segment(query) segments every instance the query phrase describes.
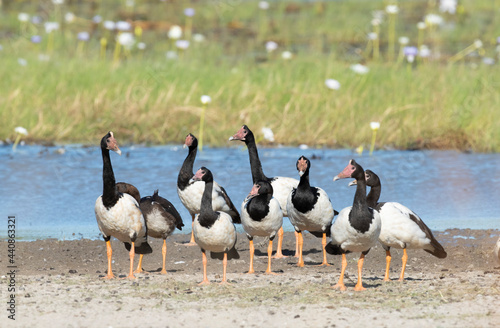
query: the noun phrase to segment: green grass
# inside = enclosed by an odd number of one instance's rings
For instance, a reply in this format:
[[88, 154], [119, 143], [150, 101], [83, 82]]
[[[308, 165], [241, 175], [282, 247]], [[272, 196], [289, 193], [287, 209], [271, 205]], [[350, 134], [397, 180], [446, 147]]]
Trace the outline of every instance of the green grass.
[[[382, 122], [376, 145], [403, 148], [451, 148], [481, 151], [500, 151], [500, 103], [498, 65], [483, 65], [480, 57], [469, 57], [451, 66], [446, 60], [479, 38], [485, 43], [483, 56], [498, 56], [493, 41], [500, 32], [493, 22], [500, 14], [491, 8], [491, 1], [463, 1], [465, 12], [456, 16], [442, 15], [450, 25], [426, 35], [425, 43], [433, 50], [439, 49], [442, 57], [413, 65], [386, 61], [387, 25], [381, 24], [381, 60], [376, 62], [365, 54], [372, 10], [384, 9], [384, 1], [338, 1], [319, 4], [306, 4], [277, 1], [268, 12], [259, 11], [255, 2], [190, 3], [186, 2], [162, 3], [136, 0], [135, 13], [121, 6], [100, 5], [92, 12], [90, 5], [66, 5], [61, 12], [72, 11], [78, 16], [89, 19], [96, 13], [114, 21], [127, 16], [158, 24], [184, 24], [183, 7], [195, 6], [194, 33], [202, 33], [208, 39], [203, 43], [194, 43], [176, 60], [167, 60], [164, 53], [173, 47], [166, 35], [167, 28], [145, 30], [141, 39], [148, 45], [143, 54], [136, 48], [113, 63], [114, 43], [108, 32], [98, 27], [82, 53], [77, 53], [76, 32], [89, 29], [89, 23], [79, 19], [55, 34], [55, 48], [49, 61], [39, 61], [38, 56], [47, 50], [47, 37], [41, 27], [30, 24], [29, 33], [20, 31], [17, 15], [21, 10], [34, 15], [36, 6], [27, 1], [14, 2], [0, 14], [0, 42], [3, 46], [0, 69], [0, 139], [14, 139], [14, 127], [25, 126], [30, 133], [28, 141], [78, 142], [93, 144], [108, 130], [113, 130], [120, 142], [144, 142], [156, 144], [182, 141], [188, 132], [199, 133], [200, 95], [207, 94], [213, 98], [207, 109], [204, 143], [220, 147], [244, 123], [258, 133], [262, 127], [271, 127], [278, 143], [294, 145], [304, 143], [316, 146], [347, 147], [368, 146], [371, 136], [370, 121]], [[427, 1], [400, 1], [396, 37], [406, 34], [415, 45], [417, 31], [415, 25], [427, 12], [436, 12], [436, 8], [427, 8]], [[368, 75], [356, 75], [349, 66], [360, 61], [370, 68]], [[110, 41], [105, 59], [99, 58], [99, 39], [105, 35]], [[276, 53], [266, 54], [264, 45], [266, 40], [275, 40], [280, 46]], [[340, 90], [328, 90], [323, 82], [328, 78], [337, 79], [342, 85]], [[28, 40], [35, 33], [43, 36], [42, 44], [35, 46]], [[291, 61], [284, 61], [279, 53], [289, 49], [295, 54]], [[54, 9], [46, 14], [54, 20], [62, 14]], [[27, 59], [28, 66], [18, 65], [18, 58]]]

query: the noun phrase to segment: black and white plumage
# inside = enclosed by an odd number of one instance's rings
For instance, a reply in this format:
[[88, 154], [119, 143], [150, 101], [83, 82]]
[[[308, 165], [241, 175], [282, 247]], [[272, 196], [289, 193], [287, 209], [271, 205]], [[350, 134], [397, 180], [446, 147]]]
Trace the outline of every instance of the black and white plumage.
[[125, 247], [129, 250], [130, 266], [129, 279], [134, 279], [133, 270], [133, 263], [135, 252], [142, 254], [147, 254], [153, 252], [147, 241], [147, 231], [146, 224], [138, 203], [132, 196], [126, 193], [122, 193], [117, 190], [109, 152], [111, 150], [121, 154], [120, 150], [112, 132], [108, 132], [101, 140], [101, 147], [103, 162], [103, 194], [97, 198], [95, 205], [95, 213], [98, 226], [106, 242], [108, 262], [108, 272], [106, 278], [115, 278], [112, 272], [111, 263], [112, 251], [110, 242], [110, 238], [114, 237], [125, 243]]
[[[138, 202], [146, 223], [148, 236], [155, 238], [163, 238], [162, 254], [163, 260], [161, 274], [166, 274], [167, 272], [165, 267], [167, 247], [166, 242], [166, 238], [172, 234], [175, 228], [181, 230], [184, 225], [180, 215], [171, 202], [164, 198], [158, 195], [158, 189], [154, 192], [153, 196], [140, 197], [140, 193], [136, 187], [130, 184], [123, 182], [118, 182], [116, 185], [118, 192], [130, 194]], [[144, 272], [142, 266], [143, 254], [141, 254], [139, 260], [135, 273], [140, 273]]]
[[[189, 133], [186, 137], [184, 147], [188, 146], [189, 150], [187, 157], [185, 159], [178, 175], [177, 186], [178, 195], [182, 203], [191, 214], [193, 223], [196, 214], [200, 213], [200, 206], [205, 187], [205, 183], [202, 181], [190, 181], [194, 174], [193, 171], [194, 162], [197, 154], [198, 142], [196, 137]], [[224, 188], [214, 181], [213, 183], [212, 200], [213, 211], [220, 211], [228, 213], [231, 217], [234, 223], [241, 223], [240, 215], [227, 194]], [[195, 245], [193, 234], [191, 234], [191, 242], [187, 245]]]
[[380, 213], [382, 224], [379, 240], [386, 252], [386, 271], [384, 280], [389, 281], [389, 271], [391, 259], [390, 248], [392, 247], [404, 250], [402, 261], [402, 268], [399, 280], [403, 282], [405, 269], [408, 257], [406, 249], [422, 249], [431, 254], [439, 258], [446, 258], [447, 254], [441, 244], [436, 240], [431, 231], [419, 216], [414, 212], [400, 203], [392, 202], [386, 202], [378, 203], [381, 193], [381, 183], [379, 178], [372, 170], [365, 170], [365, 177], [367, 186], [371, 187], [370, 191], [367, 197], [368, 206], [374, 208]]
[[271, 184], [266, 181], [258, 181], [253, 187], [251, 191], [242, 204], [241, 211], [241, 217], [242, 225], [246, 233], [249, 240], [250, 250], [250, 265], [248, 273], [254, 273], [253, 263], [254, 253], [253, 236], [269, 237], [268, 254], [268, 266], [265, 274], [272, 274], [271, 267], [272, 243], [274, 238], [282, 225], [283, 219], [282, 211], [278, 201], [273, 196], [273, 189]]
[[[155, 238], [159, 238], [163, 239], [162, 254], [163, 260], [161, 274], [166, 274], [167, 272], [165, 267], [167, 247], [166, 242], [167, 237], [173, 233], [175, 229], [181, 230], [184, 225], [181, 216], [171, 202], [159, 195], [157, 190], [155, 190], [152, 196], [147, 196], [140, 199], [140, 208], [145, 218], [148, 230], [148, 236]], [[142, 256], [141, 254], [136, 272], [142, 272]]]
[[207, 278], [206, 269], [207, 261], [206, 254], [206, 250], [211, 251], [211, 258], [219, 258], [222, 254], [223, 260], [223, 274], [222, 283], [227, 283], [226, 276], [227, 260], [233, 258], [239, 258], [239, 254], [235, 248], [236, 238], [236, 230], [230, 215], [224, 212], [217, 212], [213, 210], [212, 201], [212, 193], [214, 184], [212, 172], [205, 167], [201, 167], [192, 178], [193, 181], [204, 181], [204, 192], [202, 196], [201, 203], [200, 214], [196, 216], [193, 225], [194, 240], [198, 244], [202, 251], [204, 276], [203, 281], [199, 284], [210, 284]]
[[[278, 201], [282, 210], [284, 218], [288, 216], [287, 205], [288, 197], [293, 188], [296, 188], [299, 183], [297, 179], [286, 177], [281, 177], [279, 176], [270, 178], [266, 176], [263, 171], [261, 162], [259, 158], [258, 152], [254, 135], [252, 131], [245, 125], [243, 125], [236, 134], [229, 138], [229, 140], [239, 140], [245, 142], [248, 150], [253, 185], [259, 181], [268, 181], [273, 186], [273, 195]], [[277, 250], [275, 258], [283, 258], [282, 249], [283, 229], [279, 229], [278, 238], [279, 236]]]
[[287, 210], [290, 221], [299, 235], [299, 259], [297, 265], [303, 268], [304, 264], [302, 255], [303, 243], [302, 231], [306, 230], [322, 238], [323, 261], [321, 265], [328, 265], [325, 248], [327, 235], [330, 236], [330, 230], [335, 213], [330, 200], [326, 192], [322, 189], [318, 187], [311, 187], [309, 180], [309, 173], [311, 165], [309, 158], [302, 156], [297, 161], [296, 166], [300, 176], [300, 181], [297, 187], [293, 189], [288, 198], [287, 205]]
[[347, 262], [345, 254], [351, 252], [362, 252], [358, 262], [358, 280], [354, 290], [358, 291], [365, 290], [362, 284], [362, 268], [365, 255], [369, 252], [370, 248], [376, 245], [381, 229], [381, 219], [379, 213], [367, 204], [365, 175], [362, 167], [352, 159], [340, 174], [334, 177], [334, 181], [339, 179], [352, 177], [356, 179], [357, 183], [357, 188], [352, 206], [343, 209], [333, 223], [331, 229], [331, 241], [325, 248], [328, 253], [336, 255], [342, 255], [342, 268], [339, 280], [335, 287], [341, 290], [346, 290], [343, 280]]

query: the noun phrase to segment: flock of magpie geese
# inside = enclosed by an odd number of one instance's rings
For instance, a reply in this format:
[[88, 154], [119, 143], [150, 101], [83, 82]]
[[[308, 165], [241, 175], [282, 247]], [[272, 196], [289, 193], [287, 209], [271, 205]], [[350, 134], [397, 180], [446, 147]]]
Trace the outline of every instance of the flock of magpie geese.
[[[326, 253], [343, 256], [341, 274], [335, 288], [347, 290], [343, 280], [347, 264], [346, 253], [361, 252], [358, 262], [358, 280], [354, 290], [364, 290], [361, 273], [365, 256], [373, 246], [380, 242], [386, 252], [386, 270], [384, 280], [389, 280], [389, 270], [391, 258], [390, 247], [403, 249], [402, 268], [399, 280], [403, 280], [407, 259], [407, 249], [422, 249], [439, 258], [444, 258], [448, 255], [421, 218], [408, 208], [396, 202], [378, 202], [381, 194], [381, 183], [378, 176], [352, 159], [334, 179], [353, 179], [350, 185], [357, 186], [352, 205], [337, 212], [323, 189], [309, 185], [309, 172], [312, 164], [308, 158], [301, 156], [296, 163], [299, 179], [284, 177], [267, 177], [263, 171], [253, 133], [245, 124], [228, 140], [241, 140], [248, 148], [253, 187], [238, 210], [229, 197], [224, 188], [215, 181], [213, 173], [205, 166], [193, 173], [198, 144], [196, 137], [190, 133], [186, 136], [185, 145], [189, 150], [178, 175], [177, 189], [180, 200], [192, 216], [192, 231], [190, 245], [197, 245], [201, 248], [203, 259], [203, 281], [199, 284], [208, 284], [206, 251], [210, 251], [210, 257], [223, 260], [223, 274], [222, 283], [227, 283], [226, 272], [227, 260], [240, 257], [236, 248], [236, 233], [235, 224], [241, 224], [249, 240], [250, 258], [249, 273], [254, 273], [254, 250], [253, 237], [269, 237], [267, 274], [272, 274], [271, 263], [274, 238], [278, 236], [277, 250], [274, 258], [282, 258], [283, 217], [288, 217], [295, 230], [298, 266], [304, 267], [302, 231], [308, 231], [322, 240], [323, 258], [322, 265], [328, 265]], [[130, 255], [130, 269], [128, 278], [135, 279], [133, 267], [135, 253], [141, 254], [136, 272], [141, 272], [143, 255], [151, 253], [152, 249], [147, 241], [148, 237], [163, 238], [163, 265], [161, 273], [165, 273], [166, 239], [176, 228], [181, 230], [184, 225], [180, 215], [172, 204], [155, 191], [153, 195], [141, 198], [138, 190], [133, 185], [121, 182], [116, 183], [110, 157], [110, 150], [122, 154], [112, 132], [108, 132], [101, 140], [103, 167], [103, 193], [95, 202], [96, 219], [107, 246], [108, 268], [106, 278], [114, 278], [111, 265], [112, 251], [110, 238], [114, 237], [124, 243]], [[367, 196], [367, 185], [371, 189]]]

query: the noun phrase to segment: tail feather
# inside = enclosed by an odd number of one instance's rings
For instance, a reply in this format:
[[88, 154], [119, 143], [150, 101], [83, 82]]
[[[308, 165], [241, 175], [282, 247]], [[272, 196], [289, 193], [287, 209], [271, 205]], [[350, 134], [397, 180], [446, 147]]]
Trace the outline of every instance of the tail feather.
[[433, 238], [431, 241], [431, 245], [433, 248], [433, 250], [423, 249], [427, 252], [437, 257], [438, 258], [442, 259], [447, 257], [447, 253], [446, 252], [442, 246], [437, 240]]
[[330, 254], [335, 255], [340, 255], [350, 253], [349, 251], [344, 251], [341, 247], [341, 246], [337, 244], [332, 244], [330, 241], [325, 247], [325, 251]]
[[[227, 252], [227, 259], [230, 260], [235, 259], [239, 259], [240, 257], [239, 253], [238, 252], [234, 246], [233, 247], [233, 248]], [[224, 254], [224, 252], [210, 252], [210, 255], [212, 259], [216, 259], [223, 260]]]
[[[134, 249], [135, 253], [140, 254], [151, 254], [153, 251], [151, 247], [148, 243], [147, 241], [143, 242], [138, 246], [135, 246]], [[124, 243], [126, 249], [129, 251], [131, 250], [131, 244], [127, 242]]]

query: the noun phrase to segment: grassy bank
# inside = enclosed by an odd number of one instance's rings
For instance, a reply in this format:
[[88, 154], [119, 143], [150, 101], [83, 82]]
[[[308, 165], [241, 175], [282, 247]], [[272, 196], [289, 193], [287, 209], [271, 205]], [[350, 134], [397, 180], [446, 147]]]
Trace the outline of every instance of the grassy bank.
[[[499, 12], [491, 9], [491, 1], [464, 1], [463, 11], [454, 15], [442, 14], [448, 26], [426, 28], [423, 41], [431, 50], [431, 57], [418, 58], [412, 63], [399, 56], [400, 45], [396, 43], [393, 59], [389, 60], [388, 13], [380, 25], [380, 58], [374, 58], [374, 43], [366, 38], [371, 29], [372, 11], [385, 8], [386, 1], [346, 1], [315, 4], [293, 4], [285, 1], [273, 2], [267, 11], [259, 10], [255, 1], [221, 5], [183, 2], [163, 3], [136, 1], [135, 7], [129, 9], [120, 2], [116, 8], [100, 6], [96, 8], [70, 3], [48, 10], [46, 20], [61, 20], [61, 29], [50, 36], [37, 24], [22, 25], [16, 18], [21, 10], [36, 16], [37, 10], [27, 2], [14, 3], [2, 12], [2, 44], [0, 72], [0, 139], [13, 138], [15, 126], [24, 126], [30, 131], [27, 140], [42, 141], [95, 143], [105, 131], [112, 129], [123, 141], [159, 143], [180, 142], [188, 132], [198, 133], [201, 111], [200, 95], [210, 95], [212, 99], [206, 111], [205, 143], [220, 147], [243, 124], [248, 124], [255, 132], [266, 126], [274, 131], [276, 142], [284, 144], [306, 144], [333, 147], [355, 147], [368, 144], [371, 138], [370, 121], [381, 122], [376, 145], [403, 148], [418, 147], [472, 149], [478, 151], [500, 151], [500, 104], [498, 64], [486, 65], [482, 59], [495, 56], [495, 35], [500, 33], [493, 23]], [[404, 35], [410, 37], [410, 45], [417, 43], [418, 30], [415, 26], [427, 13], [438, 12], [438, 7], [416, 1], [400, 1], [396, 22], [396, 37]], [[114, 31], [107, 31], [99, 24], [89, 23], [95, 13], [112, 20], [125, 19], [145, 28], [141, 34], [135, 34], [136, 44], [140, 41], [147, 45], [145, 50], [120, 48], [117, 56]], [[204, 42], [191, 42], [188, 49], [180, 51], [166, 35], [172, 23], [184, 26], [186, 18], [181, 12], [187, 7], [194, 7], [193, 32], [205, 35]], [[450, 63], [450, 58], [481, 36], [484, 45], [455, 63]], [[364, 63], [369, 69], [368, 74], [358, 74], [350, 68], [355, 63]], [[333, 91], [325, 86], [326, 78], [340, 81], [341, 88]], [[84, 30], [92, 32], [89, 41], [78, 41], [75, 34]], [[278, 50], [266, 52], [265, 43], [270, 40], [277, 42]], [[68, 24], [63, 17], [70, 10], [78, 19]], [[100, 52], [102, 37], [108, 41], [105, 57]], [[292, 59], [283, 60], [281, 52], [287, 50], [293, 53]], [[41, 43], [30, 42], [31, 35], [42, 35]], [[175, 51], [176, 59], [166, 59], [165, 51]]]

